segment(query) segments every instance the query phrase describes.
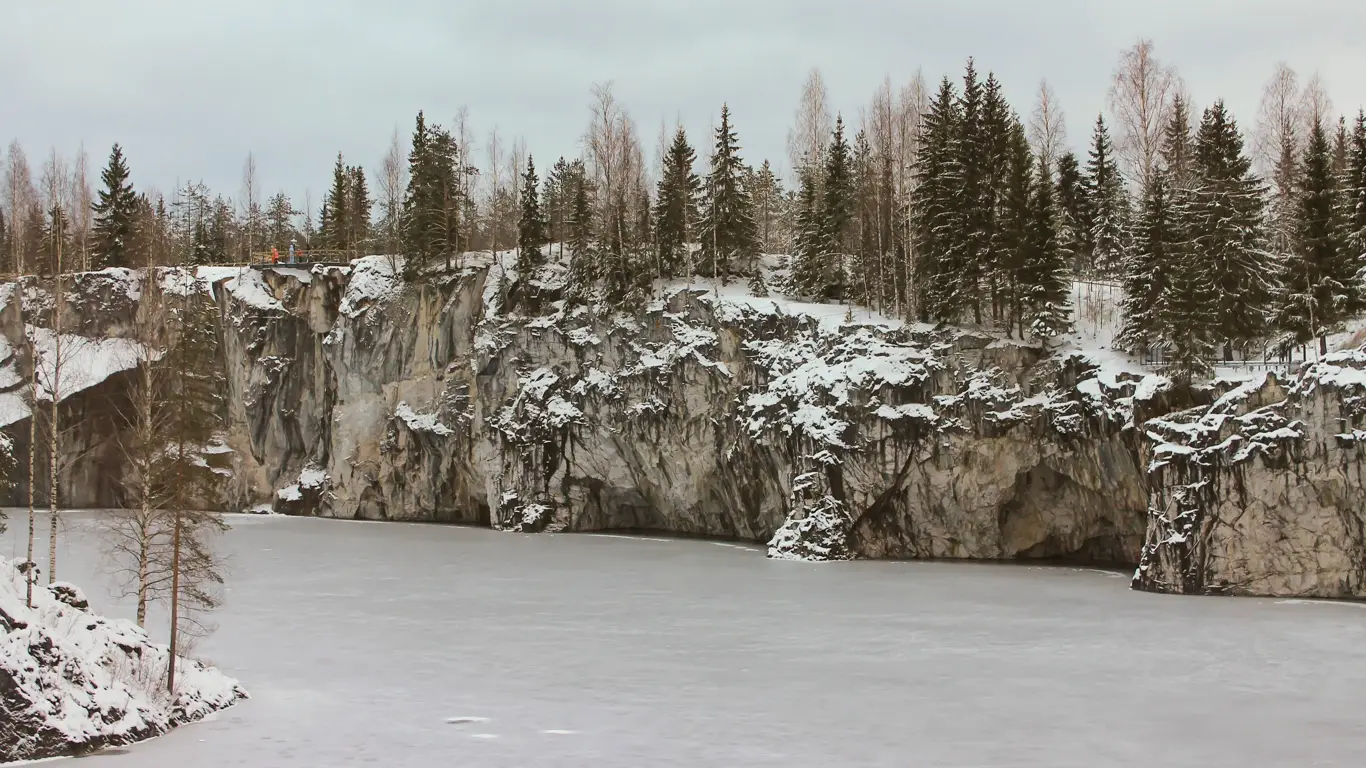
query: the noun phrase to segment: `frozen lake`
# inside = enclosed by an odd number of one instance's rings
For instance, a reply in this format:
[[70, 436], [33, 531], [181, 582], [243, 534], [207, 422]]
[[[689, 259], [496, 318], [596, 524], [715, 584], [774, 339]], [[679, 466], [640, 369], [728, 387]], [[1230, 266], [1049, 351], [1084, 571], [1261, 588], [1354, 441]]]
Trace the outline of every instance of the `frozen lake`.
[[[241, 681], [254, 697], [213, 720], [90, 762], [112, 768], [253, 767], [621, 766], [1014, 766], [1366, 766], [1366, 605], [1174, 597], [1129, 592], [1125, 575], [1076, 569], [937, 563], [806, 564], [768, 561], [757, 550], [710, 542], [589, 536], [522, 536], [450, 527], [236, 516], [222, 546], [231, 556], [230, 588], [217, 631], [198, 651]], [[69, 515], [62, 578], [82, 584], [99, 611], [129, 617], [132, 607], [102, 596], [99, 549], [90, 515]], [[24, 521], [13, 516], [0, 544], [16, 555]]]

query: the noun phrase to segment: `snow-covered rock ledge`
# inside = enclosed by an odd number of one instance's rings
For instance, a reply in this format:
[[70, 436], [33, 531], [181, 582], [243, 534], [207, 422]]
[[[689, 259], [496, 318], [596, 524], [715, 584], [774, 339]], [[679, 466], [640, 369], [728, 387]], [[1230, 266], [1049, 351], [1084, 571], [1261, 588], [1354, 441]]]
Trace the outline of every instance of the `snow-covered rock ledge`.
[[225, 708], [248, 696], [236, 681], [193, 660], [180, 659], [177, 669], [177, 691], [172, 696], [163, 687], [169, 648], [150, 641], [143, 630], [127, 620], [110, 620], [89, 612], [80, 590], [70, 585], [35, 585], [32, 610], [27, 606], [25, 580], [18, 560], [0, 559], [0, 763], [77, 754], [147, 739]]
[[1133, 581], [1134, 588], [1169, 593], [1351, 598], [1366, 598], [1366, 424], [1366, 349], [1332, 353], [1303, 368], [1285, 387], [1269, 374], [1227, 392], [1212, 405], [1147, 421], [1145, 430], [1154, 447], [1148, 469], [1150, 503], [1146, 542]]

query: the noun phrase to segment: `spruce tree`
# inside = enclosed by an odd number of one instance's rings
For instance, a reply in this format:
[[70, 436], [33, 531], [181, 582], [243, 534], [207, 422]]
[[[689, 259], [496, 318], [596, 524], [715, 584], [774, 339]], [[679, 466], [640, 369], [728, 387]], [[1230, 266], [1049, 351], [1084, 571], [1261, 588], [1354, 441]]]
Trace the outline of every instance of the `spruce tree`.
[[1214, 350], [1216, 307], [1217, 295], [1211, 273], [1195, 255], [1193, 217], [1185, 208], [1194, 204], [1192, 199], [1178, 190], [1169, 190], [1169, 181], [1160, 169], [1154, 176], [1147, 207], [1143, 247], [1149, 252], [1143, 259], [1160, 269], [1157, 260], [1166, 265], [1165, 274], [1158, 275], [1150, 288], [1157, 297], [1147, 309], [1146, 332], [1136, 328], [1131, 337], [1134, 346], [1143, 341], [1143, 336], [1157, 337], [1165, 350], [1164, 372], [1180, 385], [1187, 386], [1195, 379], [1211, 374], [1210, 359]]
[[654, 214], [658, 264], [661, 277], [672, 278], [685, 274], [690, 267], [688, 248], [698, 225], [698, 204], [702, 183], [694, 169], [695, 153], [687, 140], [686, 134], [680, 125], [664, 159], [663, 173], [658, 185]]
[[760, 168], [752, 177], [751, 185], [755, 212], [755, 220], [760, 251], [764, 253], [771, 253], [780, 249], [782, 228], [784, 192], [781, 184], [766, 158]]
[[866, 131], [861, 129], [856, 135], [853, 146], [851, 193], [854, 223], [850, 241], [853, 245], [846, 298], [853, 302], [867, 306], [876, 306], [880, 285], [879, 266], [879, 228], [877, 199], [880, 171], [874, 161]]
[[[990, 301], [995, 320], [999, 320], [1002, 309], [1003, 261], [1005, 257], [1002, 245], [1000, 220], [1006, 192], [1005, 181], [1010, 171], [1010, 150], [1013, 116], [994, 73], [989, 73], [984, 87], [981, 123], [978, 140], [983, 156], [984, 180], [982, 197], [977, 204], [983, 208], [976, 218], [976, 226], [980, 228], [977, 241], [986, 249], [977, 254], [986, 283], [982, 288], [990, 291], [977, 301]], [[1067, 225], [1065, 216], [1058, 210], [1059, 246], [1066, 256], [1071, 253], [1070, 244], [1064, 230]]]
[[957, 282], [953, 309], [955, 313], [971, 309], [973, 321], [980, 324], [982, 320], [981, 305], [983, 286], [989, 272], [990, 229], [988, 218], [993, 207], [990, 175], [993, 161], [990, 150], [990, 141], [984, 120], [984, 88], [976, 73], [974, 61], [969, 57], [965, 71], [962, 95], [960, 99], [956, 148], [958, 159], [961, 208], [957, 217], [959, 229], [955, 236], [961, 245], [957, 270]]
[[348, 169], [347, 222], [348, 227], [347, 248], [354, 255], [358, 255], [367, 249], [372, 236], [371, 217], [373, 203], [369, 194], [365, 172], [360, 166], [353, 166]]
[[1124, 185], [1108, 130], [1101, 115], [1097, 117], [1087, 168], [1087, 189], [1090, 200], [1089, 207], [1093, 214], [1091, 244], [1092, 250], [1085, 260], [1088, 272], [1108, 276], [1118, 274], [1125, 264], [1129, 207]]
[[846, 279], [844, 263], [846, 257], [852, 249], [852, 230], [855, 222], [853, 169], [849, 146], [844, 137], [842, 117], [838, 116], [827, 155], [821, 187], [820, 249], [825, 263], [824, 276], [825, 282], [818, 295], [827, 298], [844, 294]]
[[1311, 126], [1300, 175], [1300, 191], [1296, 213], [1293, 250], [1284, 265], [1277, 325], [1287, 333], [1291, 341], [1303, 344], [1318, 338], [1320, 355], [1327, 352], [1326, 337], [1329, 332], [1361, 308], [1362, 298], [1356, 262], [1348, 250], [1338, 197], [1337, 179], [1333, 171], [1331, 147], [1323, 126], [1316, 124]]
[[268, 246], [283, 252], [287, 247], [290, 240], [297, 236], [293, 224], [294, 217], [302, 212], [295, 209], [289, 197], [284, 192], [279, 192], [271, 197], [267, 202], [266, 217], [266, 235]]
[[545, 243], [545, 225], [539, 201], [539, 179], [535, 170], [533, 158], [529, 155], [526, 170], [522, 177], [521, 206], [518, 227], [518, 254], [516, 266], [517, 274], [523, 285], [529, 288], [545, 262], [542, 248]]
[[1143, 199], [1135, 230], [1134, 246], [1124, 282], [1123, 325], [1116, 344], [1119, 348], [1135, 352], [1144, 352], [1171, 336], [1162, 323], [1171, 318], [1165, 304], [1171, 299], [1171, 272], [1189, 259], [1186, 237], [1182, 229], [1182, 216], [1174, 209], [1168, 185], [1168, 170], [1164, 166], [1155, 173]]
[[799, 170], [799, 187], [793, 249], [793, 261], [791, 277], [792, 291], [801, 297], [823, 298], [827, 287], [833, 281], [831, 264], [823, 245], [823, 215], [816, 181], [817, 167], [810, 167]]
[[1025, 326], [1027, 290], [1030, 280], [1030, 250], [1032, 246], [1033, 206], [1036, 196], [1033, 172], [1033, 158], [1023, 126], [1016, 120], [1010, 125], [1006, 149], [1006, 171], [1002, 184], [1002, 196], [998, 220], [1000, 257], [997, 268], [1001, 284], [999, 301], [1003, 306], [1005, 329], [1008, 337], [1015, 333], [1023, 339]]
[[915, 246], [914, 287], [917, 292], [918, 315], [922, 321], [954, 321], [964, 303], [961, 276], [966, 245], [962, 239], [965, 204], [963, 192], [961, 158], [958, 150], [960, 117], [953, 85], [946, 76], [923, 119], [915, 172], [916, 185], [911, 204], [912, 227]]
[[348, 251], [350, 247], [349, 238], [349, 178], [342, 154], [338, 153], [335, 163], [332, 186], [324, 198], [321, 211], [318, 238], [322, 248], [339, 251]]
[[1179, 93], [1173, 100], [1170, 119], [1164, 128], [1162, 141], [1159, 152], [1162, 165], [1166, 169], [1167, 177], [1164, 186], [1188, 189], [1192, 186], [1192, 176], [1194, 171], [1195, 147], [1191, 129], [1189, 109], [1183, 97]]
[[571, 165], [566, 179], [569, 202], [567, 227], [568, 233], [568, 244], [571, 254], [566, 288], [571, 298], [587, 303], [592, 299], [599, 276], [596, 261], [592, 197], [593, 191], [582, 160], [575, 160]]
[[92, 229], [94, 260], [96, 267], [132, 266], [133, 255], [128, 253], [136, 209], [136, 197], [129, 179], [129, 170], [120, 146], [116, 143], [112, 148], [108, 164], [101, 174], [102, 187], [93, 206], [95, 215]]
[[1359, 271], [1366, 268], [1366, 111], [1360, 109], [1353, 126], [1348, 153], [1345, 196], [1347, 201], [1345, 213], [1347, 220], [1347, 241], [1350, 255], [1354, 257]]
[[1071, 282], [1067, 261], [1058, 241], [1053, 183], [1048, 168], [1043, 159], [1039, 158], [1036, 163], [1036, 173], [1030, 208], [1027, 255], [1025, 269], [1030, 332], [1036, 339], [1045, 340], [1067, 332], [1071, 326], [1071, 308], [1070, 304]]
[[1194, 145], [1192, 169], [1193, 187], [1189, 203], [1189, 226], [1193, 257], [1205, 272], [1213, 288], [1212, 335], [1226, 342], [1226, 355], [1233, 348], [1264, 336], [1273, 296], [1274, 264], [1267, 251], [1264, 224], [1264, 187], [1251, 171], [1251, 160], [1243, 154], [1243, 138], [1221, 100], [1205, 112]]
[[1090, 240], [1092, 225], [1084, 176], [1079, 162], [1075, 154], [1069, 151], [1057, 159], [1057, 187], [1059, 244], [1073, 271], [1080, 272], [1083, 267], [1082, 259], [1092, 251]]
[[570, 195], [568, 182], [569, 164], [562, 155], [552, 167], [545, 181], [542, 202], [547, 225], [547, 236], [550, 242], [559, 244], [559, 257], [563, 258], [564, 242], [567, 238], [567, 226]]
[[737, 269], [747, 269], [757, 259], [758, 249], [752, 201], [742, 182], [744, 171], [735, 132], [731, 126], [728, 105], [723, 105], [720, 125], [716, 130], [715, 143], [710, 172], [707, 182], [699, 232], [703, 255], [703, 267], [708, 274], [725, 282]]

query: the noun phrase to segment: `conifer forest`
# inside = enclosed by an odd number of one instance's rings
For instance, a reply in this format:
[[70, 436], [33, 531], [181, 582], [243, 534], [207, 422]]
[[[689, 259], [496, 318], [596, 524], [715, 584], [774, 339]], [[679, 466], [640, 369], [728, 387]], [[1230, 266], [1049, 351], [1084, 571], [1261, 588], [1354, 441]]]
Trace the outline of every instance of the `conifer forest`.
[[[1152, 42], [1142, 41], [1121, 54], [1103, 112], [1084, 141], [1068, 142], [1058, 100], [1045, 80], [1032, 103], [1009, 103], [999, 77], [968, 59], [962, 71], [933, 80], [919, 75], [899, 88], [885, 81], [856, 115], [833, 114], [819, 70], [810, 72], [789, 132], [787, 158], [756, 158], [745, 153], [743, 127], [724, 103], [709, 136], [663, 129], [650, 162], [639, 125], [605, 85], [594, 86], [581, 156], [546, 158], [493, 132], [482, 146], [471, 133], [466, 109], [444, 126], [422, 111], [371, 170], [338, 154], [320, 204], [262, 192], [252, 157], [245, 163], [241, 189], [228, 194], [191, 181], [167, 193], [134, 187], [133, 161], [115, 144], [91, 194], [84, 149], [73, 162], [56, 150], [34, 166], [16, 141], [5, 154], [0, 237], [5, 272], [50, 274], [58, 239], [70, 255], [64, 267], [86, 270], [151, 263], [234, 264], [297, 250], [334, 259], [375, 252], [405, 254], [413, 281], [425, 262], [457, 260], [469, 251], [515, 249], [526, 262], [542, 262], [544, 243], [567, 270], [565, 293], [576, 301], [640, 306], [663, 280], [696, 276], [746, 282], [759, 296], [774, 288], [807, 300], [849, 302], [912, 321], [987, 326], [1019, 339], [1048, 339], [1070, 327], [1072, 280], [1095, 281], [1122, 289], [1124, 351], [1143, 353], [1182, 377], [1207, 375], [1213, 361], [1323, 352], [1326, 335], [1366, 307], [1361, 272], [1366, 255], [1366, 112], [1336, 112], [1317, 76], [1305, 81], [1283, 64], [1271, 74], [1257, 115], [1234, 116], [1219, 98], [1193, 102], [1175, 68], [1158, 59]], [[765, 277], [757, 267], [760, 254], [781, 254], [781, 270]], [[529, 287], [518, 300], [533, 312], [538, 299]]]

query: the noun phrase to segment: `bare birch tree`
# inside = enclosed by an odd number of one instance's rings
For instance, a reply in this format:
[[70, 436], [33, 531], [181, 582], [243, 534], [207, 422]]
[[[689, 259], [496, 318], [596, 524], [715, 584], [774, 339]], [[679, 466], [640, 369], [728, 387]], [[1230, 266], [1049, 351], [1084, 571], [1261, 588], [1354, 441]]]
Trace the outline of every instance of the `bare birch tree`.
[[1302, 94], [1296, 73], [1283, 62], [1277, 64], [1275, 71], [1263, 89], [1253, 141], [1253, 153], [1260, 173], [1265, 177], [1275, 180], [1285, 157], [1295, 160], [1299, 157], [1300, 143], [1304, 135], [1301, 131], [1301, 118]]
[[1331, 135], [1332, 131], [1333, 113], [1333, 106], [1332, 101], [1327, 92], [1320, 75], [1315, 73], [1305, 85], [1301, 94], [1300, 113], [1301, 135], [1307, 137], [1315, 125], [1319, 125]]
[[11, 142], [8, 148], [4, 172], [3, 201], [9, 216], [10, 230], [11, 265], [16, 275], [26, 274], [25, 253], [25, 242], [30, 235], [27, 231], [27, 213], [36, 199], [30, 167], [18, 140]]
[[261, 201], [261, 192], [258, 180], [256, 162], [253, 154], [249, 152], [244, 162], [240, 195], [242, 239], [245, 247], [242, 263], [250, 263], [255, 245], [257, 233], [262, 229], [264, 216]]
[[[897, 161], [894, 170], [897, 210], [904, 212], [908, 210], [915, 187], [915, 159], [919, 151], [924, 117], [929, 108], [929, 93], [922, 72], [918, 70], [909, 82], [903, 86], [898, 96], [895, 137]], [[903, 214], [900, 218], [902, 230], [900, 234], [903, 245], [903, 261], [898, 266], [898, 280], [896, 306], [898, 313], [908, 317], [915, 314], [914, 298], [917, 293], [912, 289], [916, 281], [915, 268], [915, 244], [911, 217]]]
[[91, 266], [89, 243], [93, 220], [93, 195], [88, 175], [88, 155], [82, 144], [76, 155], [71, 172], [67, 197], [71, 206], [71, 221], [73, 225], [72, 239], [79, 256], [77, 264], [79, 271], [89, 271]]
[[1066, 131], [1064, 114], [1056, 93], [1046, 80], [1040, 81], [1035, 107], [1029, 122], [1029, 139], [1045, 173], [1050, 172], [1056, 161], [1066, 150]]
[[457, 111], [452, 127], [452, 136], [456, 149], [456, 170], [462, 204], [465, 208], [461, 213], [461, 220], [464, 231], [461, 245], [464, 250], [473, 250], [476, 226], [478, 219], [478, 207], [475, 186], [478, 174], [477, 167], [473, 159], [474, 138], [470, 124], [468, 106], [462, 105]]
[[793, 176], [790, 181], [795, 187], [799, 182], [801, 172], [821, 163], [833, 130], [833, 120], [827, 89], [819, 69], [813, 68], [808, 74], [796, 112], [794, 127], [789, 131], [787, 145]]
[[381, 162], [381, 167], [377, 174], [380, 190], [380, 203], [382, 219], [381, 229], [385, 244], [385, 248], [397, 274], [396, 258], [401, 248], [401, 217], [404, 197], [408, 182], [408, 168], [405, 149], [397, 126], [393, 132], [389, 146]]
[[[490, 241], [490, 250], [498, 260], [499, 234], [503, 225], [500, 198], [503, 192], [504, 175], [503, 158], [504, 148], [499, 130], [496, 125], [490, 132], [486, 143], [487, 165], [488, 171], [486, 175], [487, 185], [486, 191], [487, 197], [486, 207], [487, 223]], [[499, 260], [500, 266], [507, 267]]]
[[1164, 129], [1170, 118], [1172, 98], [1180, 87], [1176, 72], [1164, 64], [1155, 56], [1153, 42], [1143, 39], [1125, 51], [1116, 70], [1108, 96], [1109, 105], [1118, 134], [1117, 151], [1127, 167], [1129, 179], [1145, 189], [1158, 162]]
[[136, 623], [145, 626], [148, 603], [169, 592], [169, 574], [164, 553], [171, 544], [172, 522], [166, 511], [167, 491], [166, 486], [169, 428], [167, 402], [172, 395], [170, 371], [160, 363], [167, 331], [165, 297], [155, 276], [153, 249], [148, 249], [141, 296], [134, 324], [135, 360], [124, 361], [135, 365], [122, 426], [116, 433], [120, 449], [129, 469], [124, 481], [125, 498], [122, 508], [102, 518], [106, 551], [112, 560], [122, 597], [136, 597]]

